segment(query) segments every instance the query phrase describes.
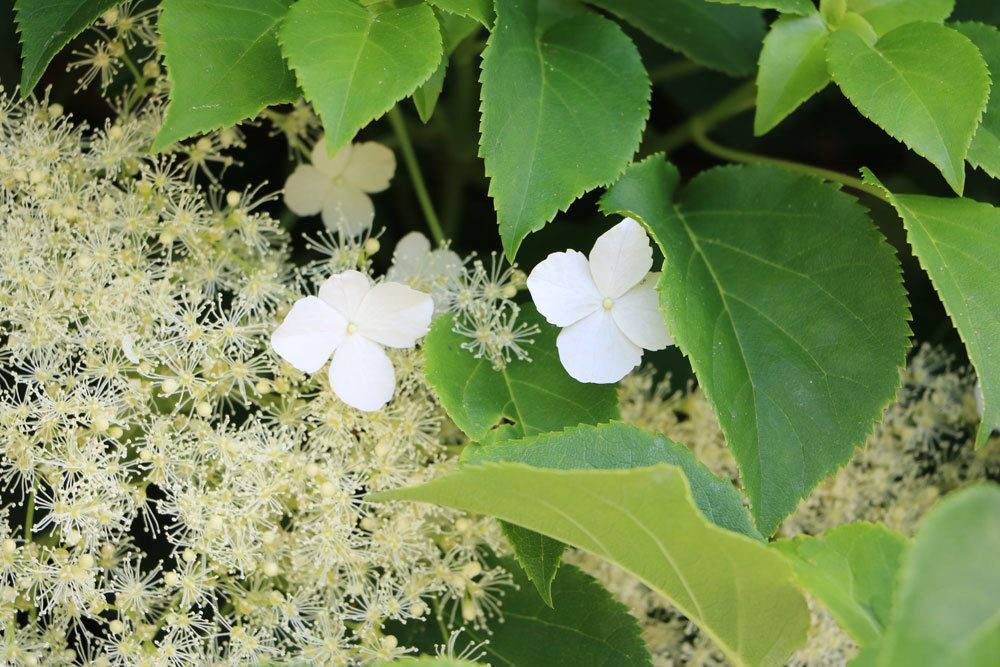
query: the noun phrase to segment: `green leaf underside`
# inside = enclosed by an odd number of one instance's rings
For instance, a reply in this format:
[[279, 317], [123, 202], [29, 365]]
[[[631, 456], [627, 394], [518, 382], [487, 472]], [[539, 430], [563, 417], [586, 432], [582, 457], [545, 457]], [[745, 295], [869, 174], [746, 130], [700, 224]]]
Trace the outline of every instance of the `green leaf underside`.
[[717, 5], [707, 0], [673, 0], [666, 2], [659, 0], [586, 0], [591, 4], [610, 12], [639, 29], [666, 47], [681, 53], [697, 63], [733, 76], [746, 76], [754, 71], [765, 27], [760, 11], [745, 7]]
[[439, 9], [449, 13], [474, 19], [475, 21], [488, 28], [492, 25], [494, 16], [493, 4], [491, 0], [426, 0]]
[[921, 21], [936, 23], [942, 23], [953, 11], [955, 0], [847, 0], [847, 10], [861, 15], [880, 36], [904, 24]]
[[902, 559], [908, 546], [907, 538], [879, 524], [859, 522], [838, 527], [827, 532], [822, 537], [802, 536], [776, 542], [772, 545], [788, 558], [799, 581], [808, 592], [822, 602], [852, 639], [862, 646], [877, 642], [882, 636], [889, 620], [895, 593], [895, 584]]
[[[1000, 209], [987, 204], [964, 198], [941, 198], [919, 195], [900, 195], [888, 193], [906, 228], [909, 243], [932, 282], [963, 341], [981, 384], [984, 403], [983, 417], [977, 438], [977, 445], [984, 443], [995, 426], [1000, 425], [1000, 272], [997, 267], [997, 259], [1000, 255]], [[864, 170], [865, 181], [884, 188], [869, 170]]]
[[996, 92], [1000, 85], [1000, 31], [996, 27], [980, 23], [964, 22], [952, 26], [972, 41], [979, 50], [987, 64], [994, 87], [980, 125], [977, 129], [967, 156], [967, 161], [972, 165], [981, 169], [994, 178], [1000, 179], [1000, 92]]
[[514, 257], [522, 240], [532, 231], [537, 231], [584, 192], [614, 180], [627, 165], [638, 146], [649, 110], [650, 83], [636, 47], [615, 23], [586, 11], [543, 26], [535, 0], [497, 0], [497, 20], [483, 55], [480, 153], [490, 182], [489, 191], [497, 211], [501, 237], [508, 260]]
[[754, 124], [755, 134], [762, 135], [770, 130], [807, 100], [826, 86], [830, 80], [826, 62], [826, 44], [829, 32], [822, 17], [816, 13], [806, 16], [781, 16], [773, 23], [764, 43], [761, 54], [757, 82], [758, 91]]
[[600, 425], [582, 425], [559, 432], [539, 435], [489, 446], [469, 446], [463, 453], [463, 460], [471, 465], [486, 462], [521, 462], [537, 467], [557, 469], [622, 469], [647, 467], [661, 462], [679, 466], [686, 475], [695, 502], [701, 512], [714, 524], [759, 540], [764, 539], [753, 527], [739, 492], [729, 481], [718, 478], [696, 459], [689, 449], [661, 435], [619, 422]]
[[409, 500], [434, 503], [474, 512], [494, 515], [558, 539], [618, 564], [660, 593], [705, 631], [735, 665], [779, 666], [804, 640], [810, 617], [803, 596], [790, 581], [791, 569], [781, 556], [759, 542], [711, 524], [695, 506], [683, 471], [668, 464], [624, 470], [551, 470], [510, 463], [486, 463], [480, 466], [468, 466], [420, 486], [383, 492], [369, 498], [376, 500]]
[[296, 74], [306, 98], [314, 105], [324, 125], [328, 151], [332, 154], [351, 141], [359, 130], [389, 110], [398, 101], [410, 95], [433, 74], [441, 61], [442, 41], [434, 11], [424, 3], [396, 9], [387, 6], [363, 7], [352, 0], [299, 0], [291, 8], [279, 34], [283, 52]]
[[883, 642], [877, 664], [882, 667], [996, 667], [1000, 658], [1000, 513], [1000, 487], [989, 485], [965, 489], [945, 498], [920, 523], [909, 557], [903, 565], [893, 619]]
[[14, 3], [15, 17], [22, 47], [22, 63], [21, 94], [27, 97], [38, 82], [53, 57], [67, 44], [106, 11], [119, 4], [120, 0], [18, 0]]
[[896, 257], [860, 205], [851, 197], [813, 178], [766, 166], [724, 167], [704, 172], [691, 181], [674, 206], [670, 197], [678, 182], [677, 170], [658, 155], [634, 166], [602, 199], [602, 210], [632, 215], [646, 224], [667, 258], [658, 288], [663, 312], [675, 341], [688, 357], [717, 415], [738, 464], [758, 529], [768, 536], [817, 483], [849, 459], [855, 447], [864, 443], [875, 421], [895, 395], [908, 344], [908, 306]]
[[990, 80], [985, 62], [972, 42], [958, 32], [939, 24], [920, 22], [906, 24], [886, 34], [873, 45], [869, 45], [856, 33], [844, 30], [833, 33], [827, 42], [828, 60], [831, 76], [848, 98], [861, 113], [936, 166], [955, 192], [962, 194], [965, 180], [965, 159], [989, 96]]
[[799, 15], [808, 15], [817, 13], [815, 5], [812, 4], [811, 0], [709, 0], [713, 3], [723, 4], [738, 5], [763, 9], [774, 9], [784, 14]]
[[559, 571], [552, 585], [554, 608], [544, 605], [511, 558], [504, 558], [500, 564], [512, 574], [517, 589], [506, 589], [502, 602], [503, 623], [491, 624], [489, 634], [478, 628], [467, 628], [466, 633], [473, 642], [489, 642], [482, 647], [486, 655], [483, 661], [500, 666], [612, 665], [626, 667], [651, 665], [649, 654], [641, 635], [641, 627], [625, 606], [619, 602], [591, 576], [571, 565], [565, 565]]
[[440, 63], [430, 78], [413, 93], [413, 101], [421, 121], [425, 123], [429, 121], [442, 91], [449, 58], [460, 43], [479, 28], [479, 24], [474, 20], [460, 15], [443, 12], [438, 15], [444, 48]]
[[[460, 345], [469, 340], [453, 332], [453, 318], [448, 314], [435, 321], [424, 342], [426, 376], [449, 416], [470, 439], [477, 442], [544, 433], [583, 423], [602, 423], [618, 417], [617, 386], [579, 383], [567, 374], [559, 360], [556, 345], [557, 330], [546, 322], [531, 305], [525, 305], [519, 315], [519, 321], [540, 327], [530, 350], [532, 361], [513, 360], [502, 370], [495, 370], [487, 359], [477, 359]], [[549, 587], [561, 560], [565, 546], [557, 541], [521, 528], [501, 524], [522, 565], [544, 600], [551, 601]]]
[[294, 77], [285, 65], [277, 40], [277, 30], [289, 7], [289, 0], [258, 0], [251, 5], [239, 0], [164, 0], [158, 25], [164, 44], [163, 50], [171, 85], [170, 100], [163, 123], [152, 147], [155, 152], [181, 139], [208, 131], [230, 126], [255, 116], [268, 105], [290, 102], [299, 97]]

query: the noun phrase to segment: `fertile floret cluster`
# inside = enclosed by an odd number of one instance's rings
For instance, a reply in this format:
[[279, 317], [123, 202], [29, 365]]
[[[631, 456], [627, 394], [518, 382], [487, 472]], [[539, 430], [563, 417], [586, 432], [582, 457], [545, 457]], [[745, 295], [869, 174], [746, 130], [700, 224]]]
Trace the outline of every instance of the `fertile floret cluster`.
[[446, 621], [479, 623], [508, 574], [481, 566], [483, 546], [498, 548], [493, 522], [411, 502], [376, 506], [364, 500], [368, 491], [420, 482], [437, 473], [451, 456], [439, 433], [443, 413], [423, 379], [421, 350], [391, 351], [398, 382], [395, 399], [381, 412], [364, 413], [345, 406], [330, 390], [324, 375], [303, 376], [270, 352], [268, 337], [296, 299], [315, 290], [315, 283], [340, 270], [369, 270], [370, 238], [339, 247], [333, 236], [317, 242], [332, 251], [301, 271], [290, 267], [283, 230], [259, 209], [263, 199], [251, 191], [205, 196], [188, 181], [177, 159], [144, 157], [155, 122], [129, 114], [93, 133], [74, 126], [45, 101], [20, 104], [0, 96], [0, 463], [0, 663], [15, 665], [361, 664], [402, 654], [406, 648], [383, 628], [386, 621], [422, 618], [438, 603]]

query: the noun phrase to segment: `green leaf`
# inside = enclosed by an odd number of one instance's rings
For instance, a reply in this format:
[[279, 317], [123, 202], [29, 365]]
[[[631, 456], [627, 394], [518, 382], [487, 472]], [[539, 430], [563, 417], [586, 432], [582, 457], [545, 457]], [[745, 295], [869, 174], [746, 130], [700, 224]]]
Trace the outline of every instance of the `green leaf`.
[[970, 488], [951, 494], [932, 509], [919, 524], [917, 534], [901, 573], [899, 592], [892, 622], [887, 632], [877, 664], [881, 667], [996, 667], [1000, 658], [1000, 523], [1000, 487], [990, 485]]
[[560, 569], [552, 588], [554, 609], [541, 602], [511, 558], [505, 558], [499, 563], [513, 575], [516, 589], [506, 591], [502, 604], [503, 623], [491, 624], [489, 633], [476, 627], [465, 631], [473, 641], [484, 643], [485, 660], [497, 665], [539, 666], [570, 665], [612, 665], [625, 667], [651, 665], [651, 659], [641, 635], [641, 627], [625, 606], [616, 600], [594, 578], [571, 565], [566, 565]]
[[539, 229], [586, 191], [614, 180], [627, 165], [638, 146], [649, 109], [650, 83], [635, 46], [615, 23], [587, 11], [549, 23], [540, 20], [537, 0], [497, 0], [497, 22], [483, 55], [481, 143], [480, 148], [496, 209], [505, 252], [511, 260], [526, 235]]
[[996, 27], [980, 23], [955, 23], [952, 27], [962, 33], [976, 45], [987, 64], [994, 87], [980, 125], [975, 134], [967, 156], [967, 161], [972, 165], [981, 169], [994, 178], [1000, 179], [1000, 31]]
[[864, 443], [874, 423], [895, 394], [908, 345], [907, 304], [896, 257], [861, 206], [851, 197], [814, 178], [763, 166], [717, 168], [694, 177], [675, 205], [670, 199], [679, 179], [675, 168], [658, 155], [634, 166], [602, 199], [602, 209], [629, 215], [646, 223], [666, 258], [658, 287], [667, 323], [680, 349], [689, 356], [698, 380], [712, 404], [738, 464], [759, 531], [771, 535], [780, 522], [817, 483], [849, 459], [855, 447]]
[[453, 14], [474, 19], [479, 23], [485, 27], [490, 28], [493, 23], [494, 15], [493, 2], [490, 0], [426, 0], [432, 5], [443, 11]]
[[831, 81], [826, 62], [826, 43], [829, 36], [829, 31], [823, 18], [817, 13], [806, 16], [781, 16], [773, 23], [770, 31], [764, 41], [757, 79], [757, 99], [754, 126], [755, 134], [762, 135], [770, 130], [808, 99], [825, 87]]
[[784, 14], [799, 15], [805, 16], [818, 13], [811, 0], [709, 0], [714, 3], [738, 5], [763, 9], [774, 9]]
[[765, 27], [761, 13], [751, 8], [718, 5], [706, 0], [606, 0], [586, 0], [591, 4], [606, 10], [628, 22], [668, 48], [679, 52], [698, 63], [734, 76], [746, 76], [754, 71]]
[[374, 500], [409, 500], [428, 502], [496, 516], [584, 549], [619, 565], [660, 593], [711, 637], [735, 665], [780, 666], [804, 640], [810, 617], [803, 597], [790, 581], [791, 571], [785, 559], [761, 543], [710, 523], [695, 506], [685, 475], [679, 467], [663, 464], [648, 468], [574, 471], [543, 469], [513, 463], [470, 465], [417, 487], [387, 491], [368, 497]]
[[552, 585], [561, 564], [566, 545], [559, 541], [523, 527], [500, 520], [501, 531], [513, 549], [516, 560], [544, 603], [550, 607], [554, 607], [552, 589]]
[[410, 95], [433, 74], [441, 61], [442, 43], [437, 20], [432, 9], [424, 3], [395, 8], [385, 3], [363, 7], [353, 0], [299, 0], [292, 7], [278, 35], [283, 52], [296, 74], [307, 99], [312, 102], [324, 124], [328, 150], [333, 154], [351, 140], [360, 129], [389, 110], [398, 101]]
[[376, 667], [478, 667], [478, 663], [472, 662], [466, 660], [441, 657], [420, 656], [422, 657], [409, 657], [398, 660], [377, 663]]
[[[984, 405], [983, 417], [977, 437], [977, 444], [983, 444], [995, 426], [1000, 424], [1000, 353], [997, 346], [1000, 341], [1000, 276], [996, 263], [1000, 253], [1000, 208], [965, 198], [941, 198], [919, 195], [897, 195], [885, 190], [903, 221], [911, 248], [930, 278], [964, 343], [981, 383]], [[885, 189], [870, 171], [864, 169], [865, 180]]]
[[950, 15], [954, 8], [955, 0], [847, 0], [847, 9], [864, 17], [879, 36], [889, 32], [905, 24], [922, 21], [924, 22], [941, 23]]
[[27, 97], [38, 82], [52, 58], [71, 40], [78, 35], [106, 11], [117, 5], [122, 0], [47, 0], [43, 2], [36, 0], [17, 0], [14, 4], [15, 18], [22, 45], [22, 61], [21, 94]]
[[873, 44], [869, 44], [854, 32], [846, 30], [835, 31], [828, 41], [828, 61], [832, 78], [861, 113], [935, 165], [955, 191], [961, 195], [965, 179], [965, 158], [989, 96], [990, 80], [985, 62], [974, 44], [959, 32], [938, 24], [922, 22], [906, 24], [888, 33]]
[[[435, 321], [424, 342], [426, 377], [439, 396], [442, 405], [456, 425], [474, 441], [480, 442], [519, 437], [554, 431], [582, 423], [602, 423], [618, 417], [618, 399], [615, 385], [583, 384], [570, 377], [559, 362], [556, 344], [557, 330], [545, 321], [531, 305], [525, 305], [520, 312], [519, 321], [537, 325], [539, 330], [531, 347], [532, 361], [514, 359], [502, 370], [494, 369], [488, 359], [477, 359], [460, 345], [469, 340], [453, 332], [453, 317], [447, 314]], [[502, 524], [504, 532], [522, 565], [546, 602], [551, 602], [550, 587], [565, 547], [557, 541], [521, 528]]]
[[882, 525], [863, 522], [857, 522], [835, 528], [825, 533], [823, 537], [799, 536], [789, 540], [780, 540], [771, 545], [788, 558], [799, 581], [808, 592], [823, 603], [846, 632], [861, 646], [877, 642], [882, 636], [889, 620], [895, 593], [895, 584], [902, 559], [908, 546], [907, 538]]
[[712, 522], [721, 527], [762, 541], [762, 536], [753, 528], [740, 494], [730, 481], [718, 478], [699, 462], [688, 448], [659, 435], [619, 422], [599, 425], [582, 425], [559, 432], [543, 434], [490, 446], [469, 446], [463, 454], [463, 460], [471, 465], [486, 462], [519, 462], [537, 467], [557, 469], [621, 469], [646, 467], [661, 463], [677, 464], [686, 474], [696, 506]]
[[517, 437], [553, 431], [583, 423], [601, 423], [618, 417], [617, 389], [615, 385], [583, 384], [570, 377], [559, 362], [555, 341], [558, 331], [546, 322], [531, 305], [524, 305], [519, 315], [519, 322], [538, 325], [539, 330], [530, 349], [532, 361], [514, 359], [502, 370], [495, 370], [486, 358], [477, 359], [460, 345], [468, 339], [453, 332], [453, 316], [445, 315], [436, 320], [424, 341], [426, 377], [437, 393], [448, 415], [471, 440], [481, 442], [504, 421]]
[[440, 63], [430, 78], [413, 93], [413, 100], [419, 116], [422, 122], [426, 123], [430, 120], [442, 90], [449, 59], [452, 54], [461, 42], [479, 28], [479, 24], [474, 20], [460, 15], [444, 12], [437, 14], [444, 45], [444, 50]]
[[288, 11], [289, 0], [163, 0], [158, 24], [163, 42], [163, 50], [171, 85], [170, 101], [162, 125], [151, 149], [157, 151], [179, 140], [208, 131], [234, 125], [245, 119], [254, 117], [269, 105], [294, 101], [299, 95], [294, 77], [285, 65], [276, 37], [278, 27]]

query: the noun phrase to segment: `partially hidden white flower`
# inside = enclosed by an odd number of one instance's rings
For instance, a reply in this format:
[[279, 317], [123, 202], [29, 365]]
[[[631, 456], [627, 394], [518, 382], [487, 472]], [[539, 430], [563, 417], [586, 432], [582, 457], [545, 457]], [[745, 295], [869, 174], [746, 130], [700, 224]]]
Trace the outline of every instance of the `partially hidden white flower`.
[[396, 282], [384, 282], [374, 285], [366, 274], [351, 270], [332, 276], [320, 287], [318, 296], [308, 296], [297, 301], [271, 337], [271, 344], [276, 353], [300, 371], [315, 373], [332, 357], [329, 369], [329, 382], [335, 394], [348, 405], [364, 411], [378, 410], [392, 398], [395, 390], [395, 371], [383, 347], [412, 348], [418, 339], [427, 333], [432, 319], [433, 303], [429, 295]]
[[374, 142], [350, 144], [339, 150], [332, 158], [328, 156], [325, 138], [321, 138], [312, 148], [311, 165], [299, 165], [287, 180], [284, 189], [284, 200], [289, 209], [301, 216], [320, 214], [326, 226], [333, 231], [339, 231], [350, 236], [357, 236], [370, 229], [374, 216], [374, 207], [369, 194], [387, 189], [396, 167], [394, 152], [382, 145]]
[[444, 307], [446, 299], [442, 293], [454, 288], [461, 278], [464, 263], [458, 254], [447, 248], [432, 249], [430, 240], [420, 232], [409, 232], [397, 244], [392, 255], [392, 265], [386, 273], [386, 279], [407, 284], [416, 289], [429, 290], [434, 298], [437, 313]]
[[649, 273], [653, 258], [648, 238], [642, 227], [633, 219], [627, 217], [598, 238], [588, 257], [575, 250], [552, 253], [533, 269], [527, 280], [527, 287], [538, 310], [551, 324], [563, 328], [556, 340], [560, 359], [570, 376], [582, 382], [611, 383], [619, 381], [641, 362], [643, 350], [660, 350], [673, 343], [659, 309], [655, 285], [659, 273]]

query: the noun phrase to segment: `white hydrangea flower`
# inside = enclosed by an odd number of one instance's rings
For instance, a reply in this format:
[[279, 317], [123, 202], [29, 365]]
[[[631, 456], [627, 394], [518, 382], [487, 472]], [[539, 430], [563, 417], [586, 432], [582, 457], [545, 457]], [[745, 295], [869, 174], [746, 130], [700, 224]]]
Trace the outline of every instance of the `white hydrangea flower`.
[[462, 276], [463, 262], [457, 253], [447, 248], [432, 249], [430, 240], [420, 232], [409, 232], [397, 244], [392, 255], [392, 264], [386, 274], [388, 280], [405, 283], [414, 288], [430, 291], [434, 299], [437, 313], [442, 312], [446, 304], [445, 292], [450, 289], [454, 289]]
[[643, 350], [660, 350], [673, 343], [659, 310], [655, 283], [660, 274], [648, 272], [652, 265], [652, 251], [645, 231], [634, 219], [626, 218], [598, 238], [588, 257], [575, 250], [553, 253], [535, 267], [527, 279], [527, 287], [538, 310], [551, 324], [563, 328], [557, 339], [560, 360], [569, 374], [578, 381], [593, 383], [613, 383], [619, 381], [641, 362]]
[[332, 158], [328, 156], [325, 138], [321, 138], [314, 146], [311, 155], [311, 165], [299, 165], [287, 180], [284, 189], [284, 200], [289, 209], [300, 216], [320, 214], [327, 228], [352, 236], [357, 236], [370, 229], [374, 218], [374, 207], [369, 194], [387, 189], [396, 169], [395, 153], [383, 145], [373, 142], [349, 144], [337, 152]]
[[270, 339], [276, 353], [299, 370], [308, 373], [316, 372], [332, 357], [329, 369], [330, 385], [336, 395], [348, 405], [364, 411], [377, 411], [391, 399], [395, 391], [395, 371], [383, 347], [410, 348], [428, 331], [432, 319], [433, 303], [429, 295], [396, 282], [384, 282], [373, 286], [367, 274], [351, 270], [332, 276], [320, 287], [318, 296], [308, 296], [297, 301]]

